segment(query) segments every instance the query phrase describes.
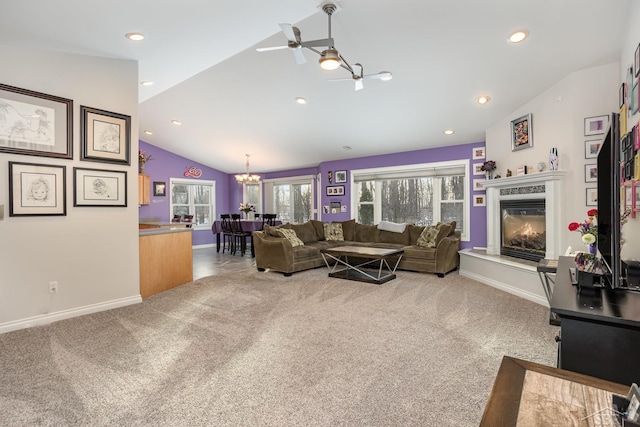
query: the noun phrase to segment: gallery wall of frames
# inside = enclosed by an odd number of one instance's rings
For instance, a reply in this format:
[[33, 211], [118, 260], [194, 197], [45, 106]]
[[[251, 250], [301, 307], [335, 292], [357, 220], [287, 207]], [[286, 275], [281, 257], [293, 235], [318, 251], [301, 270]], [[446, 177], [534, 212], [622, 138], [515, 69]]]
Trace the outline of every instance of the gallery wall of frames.
[[73, 167], [71, 171], [64, 165], [46, 163], [46, 158], [74, 159], [73, 146], [73, 130], [74, 104], [73, 100], [0, 83], [0, 152], [34, 156], [34, 162], [9, 161], [9, 216], [50, 216], [67, 214], [67, 179], [73, 180], [73, 207], [127, 207], [127, 170], [110, 169], [119, 165], [129, 166], [131, 162], [131, 116], [90, 106], [80, 105], [80, 146], [79, 161], [105, 164], [101, 166]]

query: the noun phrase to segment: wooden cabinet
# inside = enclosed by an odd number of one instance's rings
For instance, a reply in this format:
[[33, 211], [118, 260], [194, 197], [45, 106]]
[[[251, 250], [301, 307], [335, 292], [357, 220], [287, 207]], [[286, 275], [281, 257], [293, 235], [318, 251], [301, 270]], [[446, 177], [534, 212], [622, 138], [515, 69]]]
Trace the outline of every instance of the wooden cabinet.
[[150, 176], [145, 174], [138, 174], [138, 205], [150, 205], [150, 196], [151, 192], [150, 183]]
[[191, 228], [167, 230], [158, 229], [158, 231], [150, 230], [139, 232], [140, 293], [143, 298], [193, 281], [192, 234]]

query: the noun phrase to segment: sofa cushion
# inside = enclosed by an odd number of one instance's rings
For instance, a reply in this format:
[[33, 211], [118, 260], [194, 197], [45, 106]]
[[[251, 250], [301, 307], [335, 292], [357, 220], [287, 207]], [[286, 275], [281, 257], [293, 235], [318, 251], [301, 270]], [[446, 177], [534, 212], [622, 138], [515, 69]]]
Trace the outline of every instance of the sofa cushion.
[[434, 260], [435, 259], [436, 249], [434, 248], [427, 248], [419, 246], [413, 245], [404, 247], [404, 258], [409, 259]]
[[291, 229], [294, 230], [297, 236], [301, 240], [306, 244], [318, 241], [315, 229], [313, 225], [309, 221], [301, 224], [291, 224]]
[[406, 227], [403, 232], [399, 233], [390, 231], [380, 230], [379, 233], [379, 242], [391, 243], [395, 244], [408, 245], [410, 242], [410, 236], [409, 231]]
[[447, 224], [450, 226], [450, 230], [448, 236], [454, 235], [454, 234], [456, 230], [457, 223], [455, 220], [448, 223], [443, 223], [439, 222], [435, 225], [438, 226], [442, 224]]
[[434, 248], [436, 247], [436, 238], [438, 234], [438, 228], [435, 226], [426, 226], [417, 240], [417, 246], [421, 247]]
[[311, 219], [309, 222], [312, 224], [315, 230], [316, 234], [317, 241], [324, 241], [325, 239], [323, 222], [321, 221]]
[[281, 228], [277, 231], [280, 235], [280, 236], [285, 238], [291, 243], [292, 247], [302, 246], [305, 244], [302, 240], [297, 237], [296, 232], [292, 229]]
[[409, 237], [410, 242], [408, 243], [411, 245], [417, 245], [417, 241], [425, 227], [412, 224], [409, 224], [408, 227], [410, 236]]
[[265, 235], [273, 237], [282, 237], [282, 235], [278, 233], [279, 230], [284, 227], [282, 225], [278, 226], [270, 226], [267, 224], [265, 224], [263, 230], [265, 234]]
[[355, 232], [354, 241], [359, 242], [370, 242], [377, 243], [379, 240], [379, 231], [376, 225], [368, 225], [357, 223], [355, 225]]
[[345, 241], [342, 225], [341, 223], [323, 223], [325, 239], [328, 241]]
[[344, 240], [352, 241], [356, 239], [354, 239], [355, 233], [355, 226], [356, 222], [355, 219], [351, 219], [351, 220], [339, 222], [335, 222], [342, 224], [342, 228], [343, 232]]

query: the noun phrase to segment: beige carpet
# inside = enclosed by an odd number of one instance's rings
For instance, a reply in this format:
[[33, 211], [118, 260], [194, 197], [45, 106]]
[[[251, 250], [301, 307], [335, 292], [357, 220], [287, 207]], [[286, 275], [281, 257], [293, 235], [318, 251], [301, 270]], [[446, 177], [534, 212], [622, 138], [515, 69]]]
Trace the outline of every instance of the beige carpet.
[[285, 278], [278, 273], [250, 271], [212, 276], [147, 299], [141, 304], [0, 335], [0, 426], [45, 425], [285, 426], [478, 426], [503, 354], [554, 366], [557, 352], [554, 337], [559, 328], [548, 325], [548, 309], [451, 273], [442, 279], [428, 275], [400, 271], [397, 279], [381, 286], [327, 278], [326, 268], [304, 272]]

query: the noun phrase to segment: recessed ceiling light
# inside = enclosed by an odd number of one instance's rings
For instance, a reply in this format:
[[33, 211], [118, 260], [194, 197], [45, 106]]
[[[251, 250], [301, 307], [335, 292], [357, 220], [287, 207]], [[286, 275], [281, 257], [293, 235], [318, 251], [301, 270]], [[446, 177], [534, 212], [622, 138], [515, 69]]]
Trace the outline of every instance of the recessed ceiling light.
[[142, 81], [140, 84], [143, 86], [149, 86], [154, 84], [154, 82], [152, 81]]
[[295, 100], [298, 104], [306, 104], [307, 102], [307, 100], [305, 98], [301, 97], [296, 97]]
[[152, 135], [154, 133], [150, 132], [152, 131], [146, 130], [143, 132], [148, 135]]
[[139, 33], [128, 33], [124, 36], [127, 38], [133, 41], [139, 41], [144, 40], [145, 36], [143, 34]]
[[182, 125], [182, 122], [181, 122], [177, 120], [172, 120], [172, 124], [180, 126], [178, 125]]
[[510, 35], [508, 39], [510, 43], [519, 43], [525, 40], [528, 36], [528, 32], [524, 30], [517, 30]]
[[446, 129], [448, 130], [444, 130], [443, 133], [446, 135], [451, 135], [455, 133], [455, 131], [450, 129]]
[[491, 99], [490, 97], [485, 95], [482, 95], [476, 98], [476, 102], [481, 105], [487, 104]]
[[344, 150], [350, 150], [353, 148], [351, 147], [346, 145], [342, 147]]

